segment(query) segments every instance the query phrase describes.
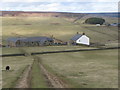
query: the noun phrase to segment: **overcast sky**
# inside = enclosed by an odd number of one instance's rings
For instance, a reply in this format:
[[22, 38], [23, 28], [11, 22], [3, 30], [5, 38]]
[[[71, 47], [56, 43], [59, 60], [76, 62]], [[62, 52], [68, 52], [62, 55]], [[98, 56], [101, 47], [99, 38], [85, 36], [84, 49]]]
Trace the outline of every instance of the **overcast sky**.
[[49, 0], [49, 3], [48, 0], [25, 0], [21, 2], [21, 0], [2, 0], [2, 3], [0, 3], [1, 9], [1, 10], [14, 11], [48, 11], [63, 12], [71, 12], [80, 13], [91, 12], [89, 13], [96, 12], [118, 12], [118, 1], [120, 0], [89, 0], [89, 3], [88, 0]]

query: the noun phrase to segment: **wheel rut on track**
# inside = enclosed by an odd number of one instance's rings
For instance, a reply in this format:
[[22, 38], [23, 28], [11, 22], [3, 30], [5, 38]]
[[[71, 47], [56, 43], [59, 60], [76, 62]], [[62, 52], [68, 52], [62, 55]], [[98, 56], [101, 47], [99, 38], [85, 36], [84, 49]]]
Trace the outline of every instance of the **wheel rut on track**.
[[29, 85], [30, 81], [30, 76], [29, 78], [31, 70], [31, 66], [29, 65], [24, 71], [21, 77], [20, 76], [20, 80], [19, 78], [18, 81], [15, 87], [16, 88], [29, 88], [30, 84]]
[[39, 65], [43, 73], [52, 87], [55, 88], [66, 88], [67, 86], [65, 83], [56, 76], [53, 74], [47, 71], [41, 63], [39, 63]]

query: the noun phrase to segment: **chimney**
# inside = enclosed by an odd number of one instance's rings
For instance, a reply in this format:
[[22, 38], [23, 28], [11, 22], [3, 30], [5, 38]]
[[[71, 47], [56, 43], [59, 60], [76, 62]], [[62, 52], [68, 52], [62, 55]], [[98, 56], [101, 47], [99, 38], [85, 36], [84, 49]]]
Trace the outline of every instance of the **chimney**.
[[53, 38], [53, 35], [50, 36]]
[[52, 36], [51, 34], [51, 38], [54, 38], [53, 34]]
[[83, 34], [84, 35], [85, 35], [84, 31]]

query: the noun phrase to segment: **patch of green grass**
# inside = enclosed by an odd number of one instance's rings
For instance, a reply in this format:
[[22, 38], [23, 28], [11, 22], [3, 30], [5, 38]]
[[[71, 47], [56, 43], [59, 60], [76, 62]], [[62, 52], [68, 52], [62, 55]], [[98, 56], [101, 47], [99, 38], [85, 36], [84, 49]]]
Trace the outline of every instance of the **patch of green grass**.
[[[79, 88], [80, 87], [79, 84], [76, 83], [76, 84], [69, 79], [65, 77], [67, 76], [65, 76], [59, 73], [54, 71], [51, 67], [43, 62], [43, 60], [40, 61], [41, 63], [44, 67], [46, 69], [50, 72], [56, 76], [66, 84], [67, 84], [67, 87], [70, 88]], [[42, 58], [40, 56], [37, 57]]]
[[50, 70], [60, 77], [64, 79], [69, 81], [73, 86], [81, 88], [116, 88], [118, 87], [118, 51], [116, 50], [105, 50], [101, 51], [92, 51], [69, 53], [53, 54], [49, 55], [43, 55], [39, 57], [42, 59], [42, 63], [48, 67], [52, 69]]
[[24, 52], [20, 52], [22, 51], [17, 47], [13, 48], [2, 48], [2, 54], [13, 54], [18, 53], [22, 53]]
[[43, 47], [20, 47], [6, 48], [2, 48], [2, 52], [3, 50], [2, 54], [11, 54], [20, 53], [24, 53], [29, 52], [27, 53], [40, 52], [53, 51], [67, 50], [72, 50], [85, 49], [91, 49], [95, 47], [80, 46], [45, 46]]
[[[3, 57], [2, 60], [2, 82], [3, 80], [2, 87], [5, 88], [12, 88], [15, 86], [13, 85], [17, 83], [16, 82], [19, 78], [23, 72], [23, 70], [24, 70], [26, 66], [31, 65], [33, 61], [30, 57], [25, 57], [19, 56], [17, 57]], [[6, 71], [5, 68], [6, 66], [10, 66], [10, 71]]]
[[23, 48], [25, 47], [21, 48], [25, 50], [28, 52], [43, 52], [52, 51], [56, 51], [69, 50], [73, 50], [86, 49], [91, 49], [95, 47], [80, 46], [46, 46], [44, 47], [27, 47]]
[[32, 74], [31, 84], [31, 88], [48, 88], [47, 83], [45, 80], [45, 77], [43, 75], [41, 70], [39, 66], [39, 61], [37, 60], [35, 60], [33, 64], [32, 69], [31, 76]]

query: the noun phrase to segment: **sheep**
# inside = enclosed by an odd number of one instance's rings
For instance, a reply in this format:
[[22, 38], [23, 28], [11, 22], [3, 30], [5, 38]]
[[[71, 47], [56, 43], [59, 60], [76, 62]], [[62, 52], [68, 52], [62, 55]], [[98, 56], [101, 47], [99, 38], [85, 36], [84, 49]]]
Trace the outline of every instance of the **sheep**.
[[10, 70], [10, 66], [6, 66], [6, 71], [9, 70]]

